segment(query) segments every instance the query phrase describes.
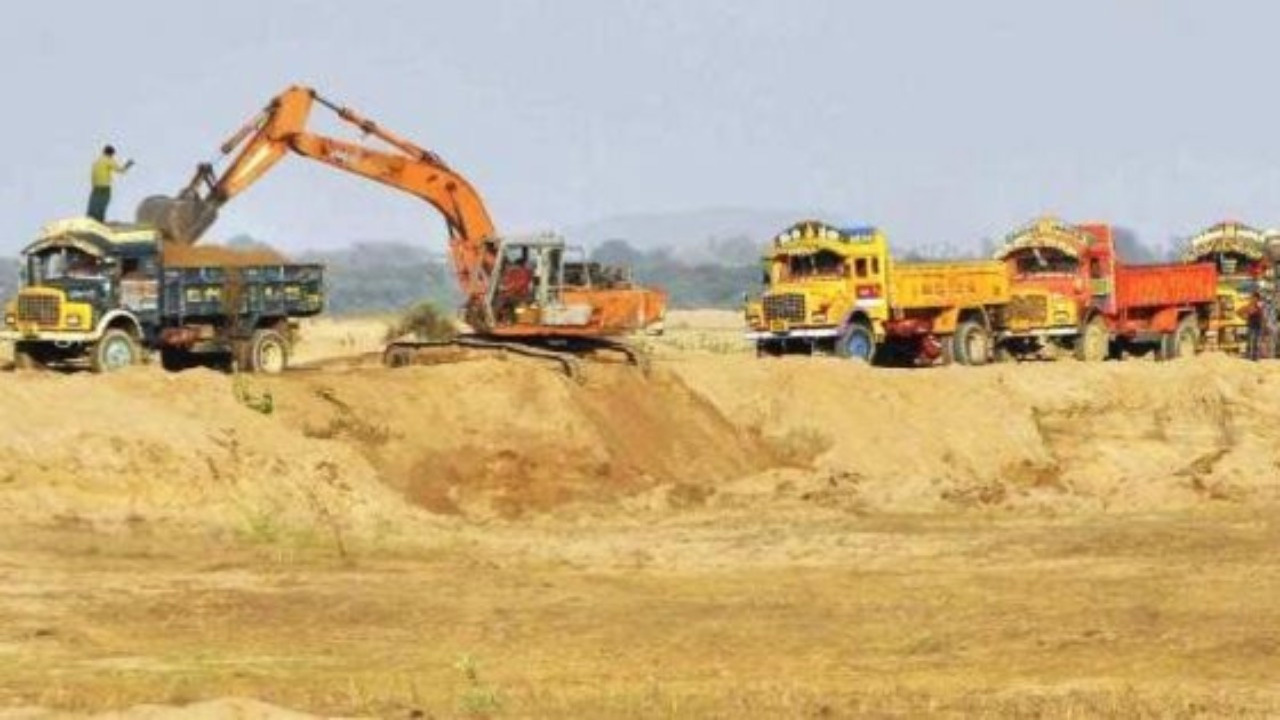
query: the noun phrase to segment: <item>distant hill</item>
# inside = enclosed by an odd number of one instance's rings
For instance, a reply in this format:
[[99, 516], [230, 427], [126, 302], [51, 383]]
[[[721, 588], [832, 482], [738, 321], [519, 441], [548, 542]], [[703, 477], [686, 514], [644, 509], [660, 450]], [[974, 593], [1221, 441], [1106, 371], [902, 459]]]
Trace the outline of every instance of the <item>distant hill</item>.
[[718, 208], [677, 212], [618, 215], [563, 229], [570, 243], [596, 249], [608, 241], [623, 241], [639, 251], [668, 250], [672, 258], [691, 264], [715, 264], [734, 265], [754, 262], [759, 257], [760, 251], [778, 232], [801, 219], [825, 216], [819, 212], [762, 210], [734, 208]]

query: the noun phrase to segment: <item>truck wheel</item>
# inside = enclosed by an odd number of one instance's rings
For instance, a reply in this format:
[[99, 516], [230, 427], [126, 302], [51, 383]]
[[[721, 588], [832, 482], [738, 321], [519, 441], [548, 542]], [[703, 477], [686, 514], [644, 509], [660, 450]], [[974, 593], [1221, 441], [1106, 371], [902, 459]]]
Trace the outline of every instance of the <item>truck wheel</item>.
[[284, 371], [288, 362], [288, 341], [278, 331], [267, 329], [256, 330], [250, 341], [248, 371], [267, 374], [278, 374]]
[[855, 323], [849, 325], [836, 341], [836, 354], [840, 357], [852, 359], [858, 359], [871, 364], [876, 348], [875, 340], [871, 332], [866, 326]]
[[384, 350], [383, 361], [385, 366], [391, 368], [398, 368], [407, 367], [415, 364], [416, 358], [416, 354], [412, 348], [403, 346], [391, 345]]
[[953, 344], [953, 356], [956, 362], [963, 365], [977, 366], [987, 364], [990, 360], [991, 352], [989, 334], [984, 326], [972, 321], [963, 321], [958, 325], [955, 333], [951, 339]]
[[1163, 339], [1161, 357], [1165, 360], [1171, 360], [1192, 357], [1196, 354], [1200, 333], [1199, 327], [1194, 315], [1189, 315], [1180, 322], [1174, 332]]
[[97, 373], [103, 373], [116, 371], [140, 363], [142, 359], [140, 349], [137, 343], [131, 335], [125, 331], [117, 328], [107, 329], [99, 341], [92, 347], [91, 364], [92, 370]]
[[1110, 340], [1107, 326], [1104, 320], [1098, 316], [1089, 321], [1077, 339], [1075, 349], [1075, 355], [1078, 360], [1086, 362], [1103, 362], [1109, 353]]

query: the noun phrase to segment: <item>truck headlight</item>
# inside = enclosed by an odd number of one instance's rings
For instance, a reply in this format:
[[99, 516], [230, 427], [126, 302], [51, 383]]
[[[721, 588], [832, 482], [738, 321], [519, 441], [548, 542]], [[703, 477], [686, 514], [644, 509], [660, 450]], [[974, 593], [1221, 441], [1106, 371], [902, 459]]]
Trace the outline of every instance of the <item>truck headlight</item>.
[[5, 325], [11, 327], [16, 326], [17, 322], [17, 318], [14, 314], [10, 313], [5, 315]]
[[71, 315], [66, 318], [66, 326], [73, 328], [77, 328], [81, 327], [81, 319], [79, 315]]

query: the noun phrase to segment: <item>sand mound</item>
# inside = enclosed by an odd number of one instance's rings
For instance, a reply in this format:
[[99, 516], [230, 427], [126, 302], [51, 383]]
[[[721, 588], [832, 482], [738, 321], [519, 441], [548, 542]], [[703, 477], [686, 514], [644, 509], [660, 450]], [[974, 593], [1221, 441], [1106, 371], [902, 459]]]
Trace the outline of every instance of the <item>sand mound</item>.
[[693, 354], [661, 365], [649, 379], [624, 366], [593, 365], [583, 386], [530, 359], [488, 360], [397, 370], [378, 368], [316, 370], [248, 380], [251, 393], [271, 393], [275, 412], [267, 416], [238, 401], [233, 378], [206, 370], [169, 375], [151, 367], [106, 377], [88, 375], [0, 374], [0, 512], [20, 522], [165, 523], [273, 535], [288, 531], [386, 533], [388, 528], [417, 535], [440, 515], [513, 519], [567, 509], [628, 513], [638, 506], [663, 511], [705, 506], [744, 506], [760, 510], [816, 506], [864, 512], [926, 512], [962, 508], [1074, 512], [1163, 510], [1219, 503], [1271, 503], [1280, 498], [1280, 368], [1212, 357], [1177, 363], [1038, 364], [929, 371], [880, 370], [830, 359], [775, 359]]
[[0, 510], [8, 519], [41, 522], [110, 524], [174, 524], [194, 528], [230, 528], [268, 535], [340, 522], [345, 530], [370, 531], [385, 521], [406, 520], [416, 514], [383, 485], [372, 467], [347, 445], [312, 440], [238, 401], [233, 378], [204, 369], [171, 376], [154, 368], [142, 368], [110, 376], [0, 373]]
[[761, 361], [741, 357], [699, 358], [676, 366], [689, 385], [704, 393], [723, 414], [773, 442], [811, 451], [813, 472], [800, 476], [749, 478], [728, 489], [751, 495], [776, 494], [873, 510], [926, 511], [954, 505], [1139, 511], [1186, 507], [1209, 501], [1276, 501], [1280, 488], [1280, 367], [1251, 364], [1218, 355], [1164, 364], [1138, 362], [1085, 365], [1072, 362], [913, 371], [875, 370], [834, 360], [792, 358]]
[[284, 264], [290, 262], [287, 258], [270, 248], [259, 246], [244, 248], [237, 248], [213, 244], [203, 244], [190, 246], [173, 243], [166, 243], [162, 250], [164, 265], [171, 267], [197, 267], [201, 266], [238, 267]]
[[536, 362], [487, 360], [449, 365], [392, 370], [377, 369], [312, 377], [300, 382], [288, 377], [275, 384], [282, 419], [310, 437], [334, 439], [357, 447], [387, 481], [417, 504], [436, 512], [515, 517], [586, 500], [606, 502], [660, 485], [678, 486], [695, 497], [700, 492], [685, 485], [710, 486], [771, 467], [774, 458], [671, 373], [657, 372], [647, 379], [631, 367], [592, 366], [587, 384], [580, 385]]

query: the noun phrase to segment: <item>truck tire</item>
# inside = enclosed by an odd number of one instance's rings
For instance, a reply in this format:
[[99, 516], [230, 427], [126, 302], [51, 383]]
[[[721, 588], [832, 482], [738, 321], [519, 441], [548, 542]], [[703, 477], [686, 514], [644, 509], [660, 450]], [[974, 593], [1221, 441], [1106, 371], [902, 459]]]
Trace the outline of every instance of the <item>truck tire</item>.
[[416, 363], [416, 354], [412, 348], [404, 346], [392, 345], [384, 349], [383, 361], [385, 366], [391, 368], [399, 368], [411, 366]]
[[1196, 316], [1189, 315], [1181, 320], [1174, 332], [1163, 338], [1160, 357], [1164, 360], [1180, 359], [1195, 356], [1200, 338], [1200, 331]]
[[1107, 358], [1110, 348], [1109, 330], [1103, 318], [1094, 316], [1085, 326], [1076, 340], [1075, 351], [1075, 357], [1079, 360], [1085, 362], [1102, 362]]
[[91, 367], [94, 373], [104, 373], [116, 371], [142, 362], [141, 348], [132, 336], [127, 332], [118, 328], [113, 328], [107, 330], [91, 349]]
[[952, 345], [952, 356], [957, 363], [962, 365], [977, 366], [984, 365], [990, 362], [991, 356], [991, 347], [990, 336], [986, 328], [979, 323], [971, 321], [962, 321], [958, 325], [954, 334], [951, 339]]
[[267, 374], [280, 374], [286, 369], [288, 362], [289, 347], [288, 342], [282, 334], [274, 330], [268, 329], [261, 329], [254, 332], [249, 343], [247, 368], [242, 368], [251, 372]]
[[876, 345], [874, 337], [869, 328], [859, 323], [851, 323], [837, 339], [835, 350], [838, 357], [861, 360], [869, 364], [871, 363], [876, 351]]

